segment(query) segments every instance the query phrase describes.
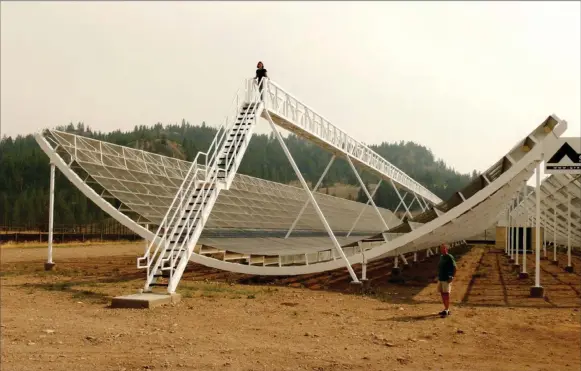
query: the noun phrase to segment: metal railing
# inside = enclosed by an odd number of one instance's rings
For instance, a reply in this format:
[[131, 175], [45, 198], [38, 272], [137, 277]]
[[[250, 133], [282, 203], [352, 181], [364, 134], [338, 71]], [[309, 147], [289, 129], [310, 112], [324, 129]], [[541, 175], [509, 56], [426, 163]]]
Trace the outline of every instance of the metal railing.
[[442, 203], [442, 200], [408, 175], [362, 143], [353, 138], [302, 102], [270, 79], [266, 87], [265, 107], [277, 115], [284, 118], [301, 129], [318, 138], [329, 145], [340, 150], [345, 154], [391, 179], [407, 190], [419, 195], [434, 204]]
[[[189, 237], [196, 237], [206, 223], [203, 219], [207, 204], [213, 196], [217, 197], [219, 190], [217, 186], [220, 172], [224, 172], [224, 180], [227, 185], [232, 181], [230, 173], [236, 173], [237, 167], [230, 168], [231, 162], [240, 159], [242, 146], [247, 146], [250, 136], [246, 134], [250, 127], [245, 125], [236, 129], [236, 122], [242, 114], [242, 123], [246, 122], [250, 113], [258, 114], [257, 110], [260, 100], [250, 93], [251, 87], [247, 81], [245, 91], [248, 105], [241, 111], [239, 90], [233, 103], [236, 107], [234, 117], [231, 123], [227, 120], [220, 126], [207, 152], [199, 152], [193, 162], [181, 185], [156, 232], [157, 238], [149, 244], [147, 249], [143, 256], [138, 259], [138, 268], [147, 268], [147, 281], [145, 285], [146, 289], [151, 284], [158, 269], [165, 270], [170, 270], [170, 282], [173, 277], [175, 264], [185, 257], [183, 253], [188, 249]], [[226, 148], [228, 135], [235, 130], [236, 135], [230, 147]], [[220, 168], [218, 164], [220, 154], [224, 154], [224, 168]], [[203, 170], [197, 165], [203, 155], [205, 166]], [[190, 201], [193, 205], [187, 211]], [[234, 148], [233, 154], [227, 153]], [[179, 243], [183, 235], [187, 236]], [[165, 266], [166, 262], [170, 262], [170, 266]], [[155, 243], [155, 251], [151, 251]], [[177, 242], [169, 245], [172, 240]]]

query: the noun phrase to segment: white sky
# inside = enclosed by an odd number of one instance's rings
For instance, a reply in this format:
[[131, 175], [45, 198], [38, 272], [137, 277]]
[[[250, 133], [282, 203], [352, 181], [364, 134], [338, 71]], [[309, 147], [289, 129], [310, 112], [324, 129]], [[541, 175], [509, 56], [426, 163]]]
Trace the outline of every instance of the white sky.
[[460, 171], [484, 170], [553, 112], [570, 123], [565, 136], [579, 136], [581, 131], [580, 56], [580, 2], [476, 2], [472, 3], [452, 2], [359, 2], [33, 2], [1, 2], [1, 135], [28, 134], [41, 128], [81, 121], [98, 131], [131, 130], [134, 125], [181, 122], [217, 124], [229, 112], [231, 100], [244, 78], [253, 76], [257, 60], [263, 60], [271, 78], [341, 128], [363, 142], [411, 140], [430, 147], [436, 155]]

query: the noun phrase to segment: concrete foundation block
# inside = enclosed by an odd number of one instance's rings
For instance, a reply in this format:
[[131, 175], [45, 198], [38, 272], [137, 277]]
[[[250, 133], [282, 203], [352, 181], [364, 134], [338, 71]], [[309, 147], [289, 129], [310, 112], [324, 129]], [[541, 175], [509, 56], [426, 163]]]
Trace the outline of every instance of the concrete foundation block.
[[573, 266], [566, 266], [565, 269], [565, 271], [569, 273], [573, 273], [574, 271], [574, 270]]
[[172, 294], [146, 293], [138, 293], [140, 294], [135, 294], [115, 297], [112, 299], [111, 308], [123, 308], [146, 309], [150, 309], [164, 305], [173, 304], [178, 303], [181, 299], [181, 295], [176, 293]]
[[52, 268], [54, 268], [56, 264], [54, 262], [48, 263], [50, 262], [45, 262], [44, 265], [44, 270], [46, 271], [50, 271], [54, 269]]
[[401, 273], [401, 268], [399, 267], [396, 267], [392, 268], [392, 275], [395, 276], [399, 276]]
[[517, 272], [520, 270], [520, 264], [516, 263], [512, 265], [512, 269]]
[[544, 296], [544, 288], [540, 286], [539, 287], [533, 286], [530, 289], [530, 296], [534, 298], [543, 298]]
[[529, 278], [529, 273], [525, 272], [520, 272], [519, 275], [519, 279], [525, 279]]
[[402, 265], [402, 269], [405, 270], [409, 269], [411, 266], [411, 264], [407, 263], [409, 264], [404, 264]]

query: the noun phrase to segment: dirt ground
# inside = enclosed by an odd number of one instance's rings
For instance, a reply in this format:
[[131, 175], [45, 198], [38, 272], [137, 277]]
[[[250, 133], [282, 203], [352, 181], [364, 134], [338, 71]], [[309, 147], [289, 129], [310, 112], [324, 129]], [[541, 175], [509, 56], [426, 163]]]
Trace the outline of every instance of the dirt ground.
[[111, 296], [136, 292], [143, 285], [144, 273], [135, 268], [135, 259], [143, 250], [143, 244], [55, 247], [56, 271], [44, 272], [42, 265], [47, 249], [35, 248], [1, 248], [1, 367], [2, 371], [37, 370], [294, 370], [512, 370], [580, 370], [581, 257], [574, 257], [577, 273], [564, 273], [566, 258], [561, 255], [559, 267], [543, 259], [541, 283], [546, 291], [545, 299], [528, 298], [534, 270], [533, 256], [527, 260], [531, 279], [519, 280], [500, 250], [481, 247], [453, 250], [459, 269], [453, 288], [452, 315], [444, 320], [435, 315], [441, 309], [434, 279], [438, 256], [413, 264], [396, 281], [391, 275], [391, 262], [373, 262], [368, 269], [372, 290], [365, 295], [349, 292], [349, 277], [345, 270], [295, 277], [253, 277], [223, 272], [191, 264], [178, 289], [184, 298], [176, 305], [150, 310], [108, 309]]

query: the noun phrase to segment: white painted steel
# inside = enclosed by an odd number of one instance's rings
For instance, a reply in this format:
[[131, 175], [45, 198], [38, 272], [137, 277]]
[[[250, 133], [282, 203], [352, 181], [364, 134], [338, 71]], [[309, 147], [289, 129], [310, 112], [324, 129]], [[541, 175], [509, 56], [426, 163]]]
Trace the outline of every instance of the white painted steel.
[[[304, 204], [296, 218], [293, 222], [286, 235], [285, 238], [288, 238], [303, 214], [307, 206], [309, 205], [310, 199], [308, 196]], [[331, 158], [331, 159], [321, 175], [318, 181], [314, 187], [312, 191], [312, 192], [316, 192], [321, 184], [323, 180], [333, 163], [336, 157], [334, 154]]]
[[535, 191], [536, 204], [535, 215], [536, 220], [535, 231], [535, 287], [540, 287], [540, 227], [540, 206], [541, 202], [540, 193], [540, 186], [541, 182], [540, 177], [540, 171], [541, 163], [539, 160], [537, 163], [535, 175], [536, 176]]
[[309, 139], [336, 154], [351, 158], [366, 169], [375, 173], [386, 180], [393, 180], [401, 187], [410, 192], [420, 195], [435, 205], [443, 201], [426, 188], [362, 143], [352, 137], [334, 125], [273, 81], [269, 80], [267, 87], [267, 95], [265, 101], [265, 109], [271, 116], [275, 123], [296, 134]]
[[[361, 217], [367, 208], [364, 207], [360, 212], [357, 217], [348, 233], [347, 233], [346, 237], [349, 237]], [[373, 199], [375, 194], [381, 185], [381, 184], [383, 180], [381, 178], [380, 180], [374, 189], [371, 195]], [[367, 199], [369, 200], [366, 202], [366, 206], [370, 204], [371, 199]], [[399, 207], [394, 210], [393, 214], [396, 214]], [[390, 214], [390, 219], [388, 220], [388, 224], [389, 223], [391, 219], [391, 215]]]
[[48, 241], [47, 263], [53, 263], [53, 237], [54, 215], [54, 198], [55, 176], [55, 165], [51, 161], [50, 166], [50, 175], [49, 212], [49, 223], [48, 230], [49, 228]]
[[286, 156], [308, 196], [313, 207], [314, 207], [326, 229], [333, 244], [340, 256], [345, 262], [348, 270], [353, 282], [359, 282], [359, 281], [349, 261], [335, 236], [323, 213], [319, 207], [316, 201], [293, 158], [288, 149], [281, 135], [267, 111], [267, 117], [273, 131]]
[[365, 185], [353, 163], [349, 157], [347, 157], [347, 162], [348, 162], [358, 181], [362, 190], [363, 190], [366, 196], [376, 212], [378, 216], [378, 217], [383, 224], [386, 230], [390, 229], [389, 228], [388, 224], [386, 223], [381, 214], [374, 201], [373, 200], [373, 196], [370, 194]]
[[[366, 247], [365, 256], [367, 261], [402, 254], [426, 250], [443, 242], [462, 241], [495, 223], [507, 202], [526, 179], [530, 178], [534, 170], [534, 161], [540, 157], [540, 144], [525, 151], [521, 145], [528, 140], [541, 144], [561, 134], [567, 128], [557, 117], [551, 116], [508, 152], [510, 160], [505, 160], [506, 156], [484, 172], [482, 188], [474, 191], [460, 191], [464, 200], [444, 202], [412, 219], [413, 226], [409, 223], [391, 227], [387, 234], [392, 236], [388, 242], [381, 241], [361, 242]], [[167, 199], [173, 199], [175, 191], [183, 181], [189, 165], [182, 166], [178, 160], [174, 163], [164, 158], [155, 158], [162, 163], [156, 165], [152, 159], [133, 165], [140, 168], [142, 173], [149, 174], [153, 171], [159, 171], [159, 179], [172, 179], [172, 187], [160, 188], [155, 199], [146, 197], [151, 193], [134, 191], [135, 203], [131, 209], [139, 220], [133, 220], [124, 214], [124, 209], [118, 210], [104, 199], [112, 190], [120, 197], [130, 197], [121, 191], [129, 182], [116, 180], [128, 172], [123, 161], [112, 161], [108, 146], [98, 145], [93, 153], [88, 149], [90, 140], [74, 137], [67, 150], [76, 163], [80, 161], [88, 172], [100, 178], [107, 192], [99, 194], [81, 180], [77, 173], [61, 158], [61, 154], [48, 143], [49, 136], [37, 135], [38, 142], [64, 174], [78, 187], [108, 213], [144, 237], [154, 241], [155, 236], [139, 225], [141, 221], [148, 222], [151, 211], [145, 207], [149, 201], [159, 200], [158, 204], [169, 205]], [[252, 250], [252, 246], [257, 239], [253, 237], [247, 238], [249, 250], [254, 252], [246, 255], [243, 259], [246, 263], [236, 260], [229, 260], [224, 257], [229, 252], [220, 248], [220, 242], [228, 238], [208, 238], [212, 245], [197, 245], [191, 257], [192, 261], [211, 267], [235, 272], [264, 275], [288, 275], [319, 272], [343, 267], [345, 263], [331, 254], [332, 249], [316, 244], [313, 238], [293, 237], [289, 242], [297, 249], [303, 240], [313, 241], [313, 253], [303, 252], [295, 254], [291, 247], [287, 252], [282, 250], [271, 256], [261, 255], [260, 250]], [[357, 242], [345, 241], [342, 249], [350, 264], [361, 263], [362, 253]], [[105, 172], [90, 165], [108, 160], [109, 166]], [[118, 156], [129, 160], [133, 152], [129, 149], [123, 149]], [[205, 249], [212, 249], [224, 254], [222, 258], [216, 258], [214, 254], [204, 253]], [[262, 258], [260, 265], [247, 264], [255, 257]], [[353, 215], [364, 205], [352, 203], [358, 207], [353, 209]], [[298, 198], [297, 212], [305, 199]], [[349, 218], [345, 231], [352, 226]], [[162, 197], [165, 188], [169, 197]], [[220, 224], [216, 230], [226, 230]], [[113, 187], [113, 179], [120, 184]], [[316, 195], [318, 201], [326, 197]], [[271, 244], [266, 241], [260, 247]], [[220, 198], [229, 191], [224, 190]], [[282, 189], [288, 186], [276, 185]], [[147, 157], [144, 153], [138, 157]], [[141, 183], [137, 178], [135, 184]], [[294, 218], [294, 212], [289, 218]]]

